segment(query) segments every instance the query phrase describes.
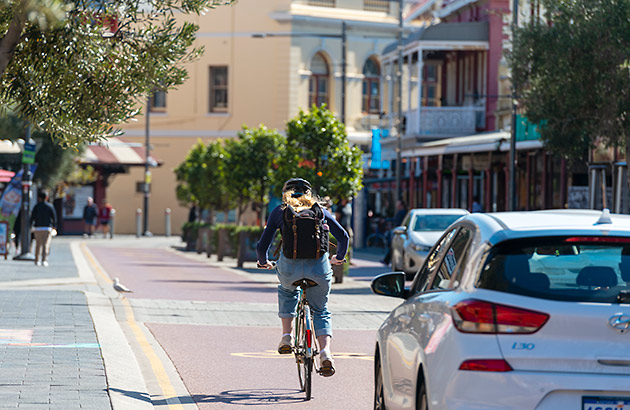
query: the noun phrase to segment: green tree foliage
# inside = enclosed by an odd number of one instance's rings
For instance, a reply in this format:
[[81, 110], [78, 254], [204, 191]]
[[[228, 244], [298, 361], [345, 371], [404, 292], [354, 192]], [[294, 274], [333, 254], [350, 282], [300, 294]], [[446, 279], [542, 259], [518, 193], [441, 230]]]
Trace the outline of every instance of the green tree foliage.
[[226, 153], [220, 141], [212, 142], [206, 145], [200, 140], [191, 150], [184, 161], [175, 170], [178, 183], [176, 190], [178, 200], [187, 204], [197, 204], [201, 209], [216, 210], [226, 210], [230, 204], [227, 199], [227, 193], [225, 179], [225, 169]]
[[569, 159], [581, 159], [588, 150], [598, 144], [609, 146], [626, 145], [626, 158], [630, 158], [630, 72], [627, 65], [630, 54], [630, 0], [542, 0], [546, 13], [544, 21], [532, 21], [517, 30], [509, 59], [520, 106], [527, 118], [534, 123], [545, 123], [541, 128], [541, 136], [548, 149]]
[[247, 206], [252, 202], [255, 206], [259, 223], [263, 225], [262, 211], [269, 200], [268, 195], [271, 189], [273, 172], [278, 156], [282, 152], [284, 145], [284, 138], [275, 130], [270, 130], [263, 125], [256, 128], [244, 127], [238, 135], [238, 140], [226, 140], [225, 147], [227, 152], [226, 173], [225, 171], [227, 186], [238, 210], [239, 224], [242, 222], [241, 217]]
[[321, 197], [327, 196], [337, 203], [343, 199], [355, 196], [362, 187], [362, 180], [361, 151], [356, 147], [350, 147], [347, 138], [345, 128], [323, 104], [321, 107], [313, 106], [309, 112], [300, 111], [298, 115], [287, 123], [287, 149], [281, 152], [277, 162], [278, 168], [274, 175], [274, 190], [276, 195], [280, 195], [283, 182], [292, 177], [301, 177], [310, 181], [317, 194]]
[[203, 50], [192, 47], [198, 27], [180, 16], [187, 14], [198, 14], [217, 5], [230, 3], [234, 0], [150, 0], [141, 2], [122, 0], [4, 0], [0, 9], [0, 106], [12, 107], [18, 115], [43, 129], [65, 144], [76, 145], [85, 140], [92, 140], [112, 134], [114, 126], [130, 119], [138, 113], [138, 99], [156, 88], [169, 89], [181, 84], [187, 75], [183, 65], [197, 58]]

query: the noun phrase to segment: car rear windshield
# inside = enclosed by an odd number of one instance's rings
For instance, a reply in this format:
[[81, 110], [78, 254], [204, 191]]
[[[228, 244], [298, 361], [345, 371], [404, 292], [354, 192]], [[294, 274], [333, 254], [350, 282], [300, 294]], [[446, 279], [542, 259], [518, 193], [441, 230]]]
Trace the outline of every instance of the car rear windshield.
[[413, 230], [417, 232], [430, 231], [443, 231], [454, 222], [463, 215], [421, 215], [416, 217], [414, 225]]
[[556, 237], [552, 238], [533, 238], [503, 242], [492, 249], [479, 275], [476, 286], [480, 288], [553, 300], [613, 303], [630, 303], [630, 238], [600, 237]]

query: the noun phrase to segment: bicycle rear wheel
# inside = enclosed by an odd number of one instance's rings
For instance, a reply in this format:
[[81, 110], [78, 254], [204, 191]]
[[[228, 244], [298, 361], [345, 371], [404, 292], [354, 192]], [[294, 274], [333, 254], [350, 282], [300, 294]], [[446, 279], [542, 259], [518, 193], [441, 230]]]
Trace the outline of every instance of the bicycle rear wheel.
[[296, 319], [296, 324], [295, 328], [296, 334], [296, 350], [295, 354], [298, 371], [298, 374], [301, 390], [305, 392], [306, 396], [306, 400], [311, 400], [312, 384], [313, 357], [309, 355], [309, 347], [312, 346], [312, 336], [310, 330], [307, 326], [307, 317], [304, 309], [299, 309], [299, 313]]

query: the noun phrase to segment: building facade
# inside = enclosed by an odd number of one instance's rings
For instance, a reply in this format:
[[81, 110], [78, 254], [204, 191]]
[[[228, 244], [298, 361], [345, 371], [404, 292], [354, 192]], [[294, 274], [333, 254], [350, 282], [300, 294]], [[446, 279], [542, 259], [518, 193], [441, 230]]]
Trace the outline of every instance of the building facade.
[[[382, 120], [382, 96], [384, 88], [384, 66], [381, 58], [384, 48], [394, 40], [398, 32], [398, 2], [382, 0], [240, 0], [232, 6], [219, 7], [194, 20], [200, 26], [196, 45], [205, 47], [205, 55], [188, 67], [189, 79], [176, 90], [154, 95], [150, 103], [150, 115], [143, 115], [124, 125], [122, 139], [133, 144], [145, 144], [147, 139], [147, 117], [151, 156], [159, 160], [161, 167], [151, 168], [151, 182], [149, 222], [151, 232], [159, 234], [164, 233], [164, 210], [169, 207], [172, 211], [173, 232], [178, 232], [189, 211], [177, 202], [175, 194], [176, 181], [173, 169], [182, 162], [193, 144], [200, 140], [206, 142], [220, 138], [235, 138], [243, 125], [255, 127], [261, 124], [283, 131], [286, 122], [302, 109], [307, 110], [311, 105], [325, 103], [337, 116], [345, 120], [351, 143], [367, 148], [370, 142], [370, 129]], [[145, 178], [143, 168], [130, 168], [129, 174], [116, 175], [107, 186], [107, 200], [117, 209], [117, 232], [135, 232], [136, 209], [143, 208], [143, 193], [136, 189]]]

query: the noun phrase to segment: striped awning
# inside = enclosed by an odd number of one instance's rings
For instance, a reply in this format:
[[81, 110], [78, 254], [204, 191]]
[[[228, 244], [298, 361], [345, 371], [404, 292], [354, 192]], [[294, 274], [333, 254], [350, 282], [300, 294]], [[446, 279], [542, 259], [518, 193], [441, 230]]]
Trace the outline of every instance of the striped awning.
[[[144, 145], [140, 143], [136, 143], [128, 142], [120, 138], [112, 137], [104, 141], [87, 145], [85, 152], [81, 155], [80, 163], [86, 165], [111, 165], [134, 166], [144, 166], [146, 162], [146, 153]], [[157, 166], [161, 164], [153, 158], [149, 157], [149, 161], [152, 166]]]

